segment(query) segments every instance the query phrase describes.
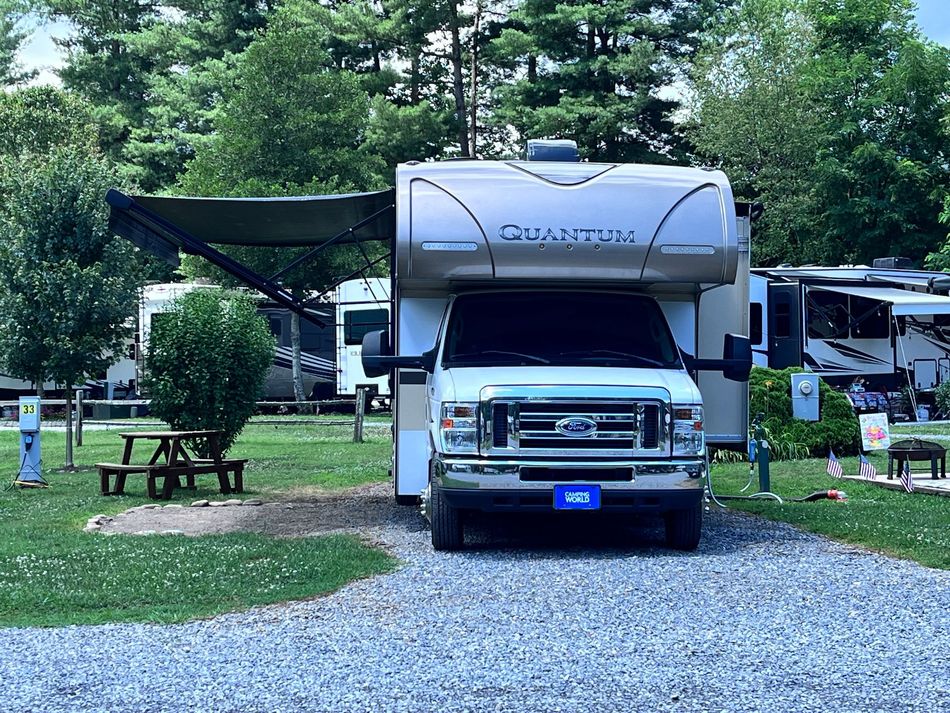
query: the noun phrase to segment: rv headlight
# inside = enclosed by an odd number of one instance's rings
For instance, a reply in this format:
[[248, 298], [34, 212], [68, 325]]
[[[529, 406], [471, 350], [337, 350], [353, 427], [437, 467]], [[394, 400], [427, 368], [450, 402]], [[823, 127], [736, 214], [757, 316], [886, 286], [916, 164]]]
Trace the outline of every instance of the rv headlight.
[[478, 449], [477, 432], [477, 403], [469, 403], [447, 402], [442, 405], [440, 426], [439, 430], [443, 452], [448, 454], [459, 453], [477, 453]]
[[702, 407], [697, 405], [673, 405], [673, 456], [694, 456], [703, 454], [705, 447], [703, 412]]

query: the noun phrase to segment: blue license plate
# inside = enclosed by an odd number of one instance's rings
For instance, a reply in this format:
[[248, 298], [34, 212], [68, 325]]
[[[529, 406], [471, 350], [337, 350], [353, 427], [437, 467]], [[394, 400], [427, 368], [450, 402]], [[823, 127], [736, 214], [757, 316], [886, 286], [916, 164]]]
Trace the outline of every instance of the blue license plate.
[[601, 508], [601, 493], [599, 485], [554, 485], [554, 509], [559, 510], [596, 510]]

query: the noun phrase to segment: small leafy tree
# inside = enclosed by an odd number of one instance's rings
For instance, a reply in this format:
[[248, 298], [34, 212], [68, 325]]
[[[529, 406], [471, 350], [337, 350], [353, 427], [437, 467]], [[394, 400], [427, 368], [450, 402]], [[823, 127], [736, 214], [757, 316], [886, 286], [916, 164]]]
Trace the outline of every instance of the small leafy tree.
[[[257, 315], [255, 304], [248, 296], [216, 289], [190, 291], [173, 301], [169, 309], [152, 323], [147, 357], [148, 371], [146, 382], [152, 396], [151, 410], [174, 429], [187, 430], [217, 429], [222, 431], [221, 444], [222, 453], [229, 449], [253, 412], [275, 353], [275, 342], [264, 319]], [[198, 453], [209, 456], [207, 444], [194, 444]]]
[[[131, 330], [141, 272], [139, 259], [133, 246], [114, 239], [108, 227], [108, 207], [102, 198], [108, 188], [118, 183], [114, 169], [95, 148], [95, 130], [88, 107], [66, 93], [50, 88], [35, 88], [0, 94], [0, 126], [10, 127], [0, 142], [0, 365], [5, 374], [36, 382], [41, 396], [44, 381], [52, 381], [65, 387], [69, 425], [71, 386], [115, 363]], [[67, 436], [66, 467], [72, 467], [71, 436]]]

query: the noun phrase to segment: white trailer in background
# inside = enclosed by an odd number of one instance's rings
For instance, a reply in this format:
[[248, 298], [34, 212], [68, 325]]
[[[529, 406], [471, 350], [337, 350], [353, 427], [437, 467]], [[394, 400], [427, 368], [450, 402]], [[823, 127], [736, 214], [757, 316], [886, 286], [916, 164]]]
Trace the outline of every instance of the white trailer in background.
[[[301, 340], [301, 363], [305, 393], [319, 399], [330, 399], [340, 396], [355, 396], [357, 388], [365, 387], [373, 394], [389, 396], [387, 379], [371, 379], [364, 375], [360, 359], [362, 336], [368, 331], [388, 325], [389, 297], [389, 281], [381, 278], [359, 278], [344, 282], [335, 289], [332, 298], [321, 301], [311, 310], [324, 319], [326, 326], [322, 327], [305, 320], [300, 320]], [[292, 374], [291, 315], [289, 309], [265, 300], [258, 305], [258, 313], [266, 319], [277, 344], [274, 361], [265, 382], [265, 399], [290, 399], [294, 398]], [[137, 359], [138, 379], [143, 378], [147, 366], [147, 352], [152, 322], [165, 311], [172, 300], [190, 291], [215, 287], [204, 283], [170, 283], [150, 285], [143, 289], [140, 302]]]
[[362, 278], [343, 282], [336, 288], [335, 303], [337, 307], [336, 336], [337, 394], [341, 396], [356, 396], [357, 389], [366, 388], [370, 394], [385, 397], [391, 396], [388, 376], [367, 377], [362, 364], [362, 340], [366, 333], [387, 328], [390, 322], [391, 288], [390, 280], [382, 278]]
[[829, 268], [816, 267], [755, 269], [751, 278], [750, 330], [755, 364], [775, 368], [800, 367], [816, 373], [833, 385], [846, 386], [859, 376], [865, 378], [868, 390], [896, 391], [909, 384], [916, 391], [929, 391], [950, 377], [950, 276], [943, 273], [905, 269], [885, 269], [856, 266]]
[[739, 230], [730, 186], [722, 172], [673, 167], [556, 162], [467, 162], [403, 164], [397, 170], [396, 234], [394, 249], [394, 333], [367, 334], [363, 355], [366, 373], [382, 375], [395, 367], [394, 481], [397, 500], [410, 503], [421, 495], [437, 550], [462, 547], [464, 512], [595, 509], [663, 514], [670, 545], [689, 550], [699, 544], [708, 444], [743, 448], [748, 433], [748, 229]]

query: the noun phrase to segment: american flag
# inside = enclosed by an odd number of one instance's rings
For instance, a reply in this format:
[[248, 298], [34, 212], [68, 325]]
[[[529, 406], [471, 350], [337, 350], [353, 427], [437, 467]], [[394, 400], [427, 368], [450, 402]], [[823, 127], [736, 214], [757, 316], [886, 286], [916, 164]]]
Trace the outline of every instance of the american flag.
[[831, 449], [830, 448], [827, 463], [826, 472], [834, 478], [843, 478], [843, 473], [842, 466]]
[[860, 466], [859, 467], [859, 475], [866, 479], [872, 480], [876, 478], [877, 472], [875, 468], [862, 453], [859, 457]]
[[907, 493], [914, 492], [914, 486], [909, 462], [905, 460], [903, 470], [900, 477], [901, 484]]

